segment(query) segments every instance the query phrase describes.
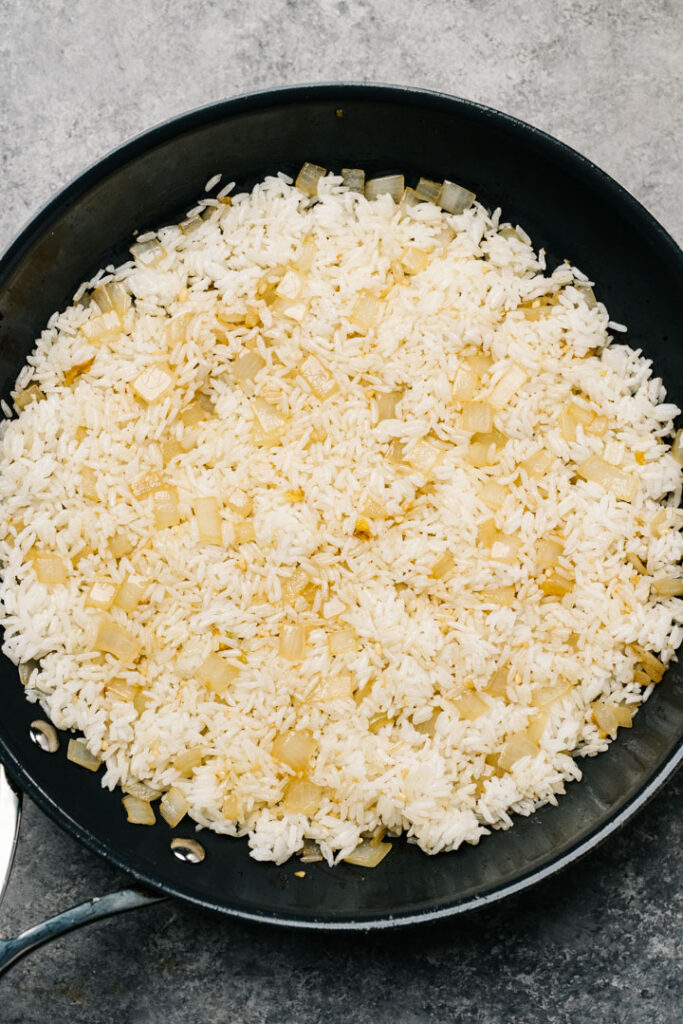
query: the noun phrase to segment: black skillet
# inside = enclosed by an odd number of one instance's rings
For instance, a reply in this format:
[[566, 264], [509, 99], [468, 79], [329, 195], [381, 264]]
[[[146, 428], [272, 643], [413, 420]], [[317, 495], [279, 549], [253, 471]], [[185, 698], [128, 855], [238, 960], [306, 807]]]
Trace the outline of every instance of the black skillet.
[[[338, 171], [342, 166], [363, 167], [371, 174], [401, 170], [412, 185], [421, 174], [433, 179], [450, 178], [474, 190], [487, 207], [502, 206], [506, 220], [524, 225], [536, 245], [546, 247], [550, 267], [566, 257], [591, 277], [614, 319], [629, 325], [628, 341], [651, 357], [674, 402], [683, 405], [683, 349], [679, 341], [683, 254], [658, 223], [622, 188], [580, 155], [540, 131], [499, 112], [444, 95], [397, 88], [354, 85], [320, 85], [278, 90], [225, 101], [169, 121], [116, 150], [78, 178], [42, 210], [15, 241], [0, 263], [0, 390], [5, 399], [36, 337], [52, 312], [67, 305], [77, 285], [104, 265], [124, 260], [132, 234], [178, 220], [202, 192], [205, 183], [217, 170], [246, 190], [265, 175], [281, 170], [294, 175], [305, 159]], [[29, 723], [41, 713], [26, 702], [14, 665], [0, 659], [0, 756], [13, 780], [67, 831], [149, 888], [224, 914], [286, 926], [332, 930], [386, 928], [455, 915], [523, 890], [583, 855], [627, 821], [675, 771], [683, 755], [683, 672], [674, 664], [628, 731], [600, 757], [582, 762], [584, 780], [570, 785], [561, 802], [459, 851], [430, 858], [402, 841], [374, 872], [350, 866], [307, 865], [305, 879], [294, 876], [301, 864], [261, 864], [249, 858], [247, 843], [204, 832], [198, 835], [207, 855], [201, 863], [182, 862], [170, 852], [170, 839], [194, 835], [186, 821], [173, 831], [162, 821], [149, 829], [126, 824], [119, 793], [100, 789], [100, 779], [65, 760], [66, 736], [55, 754], [46, 753], [29, 738]]]

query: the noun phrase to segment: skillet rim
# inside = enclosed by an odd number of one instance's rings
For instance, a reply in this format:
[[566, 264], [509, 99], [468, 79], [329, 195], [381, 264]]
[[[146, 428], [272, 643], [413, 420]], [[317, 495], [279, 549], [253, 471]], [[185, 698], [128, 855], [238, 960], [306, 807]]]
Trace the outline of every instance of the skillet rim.
[[[516, 117], [471, 100], [432, 90], [379, 84], [325, 82], [281, 87], [240, 94], [172, 116], [106, 152], [70, 181], [31, 216], [0, 257], [0, 286], [60, 214], [104, 177], [154, 147], [195, 128], [244, 113], [305, 102], [367, 100], [447, 111], [457, 108], [461, 115], [502, 128], [565, 165], [637, 222], [640, 235], [649, 234], [650, 242], [667, 255], [683, 279], [683, 252], [665, 228], [627, 190], [586, 157], [562, 141]], [[530, 869], [520, 877], [477, 896], [445, 903], [430, 910], [369, 917], [358, 914], [344, 921], [310, 916], [295, 917], [265, 909], [257, 913], [218, 905], [179, 886], [162, 882], [134, 865], [74, 819], [40, 786], [12, 753], [0, 733], [0, 754], [9, 774], [52, 820], [84, 845], [143, 884], [227, 917], [305, 930], [330, 931], [379, 930], [432, 922], [489, 906], [509, 896], [516, 895], [550, 877], [589, 853], [625, 824], [651, 800], [683, 763], [683, 733], [658, 769], [644, 777], [642, 785], [626, 804], [563, 854], [550, 857], [543, 866]]]

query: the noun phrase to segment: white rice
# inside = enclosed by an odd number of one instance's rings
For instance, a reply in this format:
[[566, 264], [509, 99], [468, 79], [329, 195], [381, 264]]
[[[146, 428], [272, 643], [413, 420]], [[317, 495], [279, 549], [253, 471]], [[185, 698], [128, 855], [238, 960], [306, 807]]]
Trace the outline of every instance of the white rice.
[[[17, 663], [40, 659], [25, 691], [62, 728], [78, 730], [106, 765], [105, 786], [143, 781], [156, 790], [180, 789], [197, 824], [234, 836], [247, 834], [254, 858], [282, 862], [313, 839], [329, 862], [345, 857], [378, 825], [406, 835], [428, 853], [455, 849], [555, 799], [580, 772], [575, 757], [605, 750], [610, 739], [593, 718], [601, 703], [635, 710], [652, 689], [638, 681], [639, 645], [668, 663], [682, 639], [683, 602], [653, 592], [652, 577], [675, 576], [683, 550], [680, 515], [681, 469], [666, 444], [677, 412], [640, 352], [610, 343], [608, 311], [585, 290], [585, 275], [563, 264], [548, 276], [523, 231], [506, 230], [479, 205], [453, 217], [426, 203], [403, 211], [386, 195], [370, 203], [328, 175], [312, 203], [281, 175], [204, 212], [198, 224], [160, 229], [161, 259], [149, 268], [138, 257], [108, 273], [136, 297], [116, 337], [93, 345], [80, 328], [100, 313], [85, 300], [52, 317], [19, 379], [45, 394], [4, 427], [0, 450], [3, 651]], [[484, 402], [514, 366], [521, 370], [515, 390], [495, 413], [494, 425], [504, 440], [477, 469], [453, 384], [466, 358], [483, 354], [492, 362], [480, 368], [477, 399]], [[115, 607], [108, 613], [143, 645], [139, 660], [127, 665], [93, 647], [101, 612], [85, 603], [96, 578], [121, 583], [128, 575], [144, 579], [145, 599], [130, 615]], [[291, 730], [309, 732], [316, 744], [306, 775], [319, 789], [319, 809], [310, 815], [284, 811], [281, 800], [294, 771], [271, 754], [275, 738]], [[130, 484], [152, 470], [177, 489], [180, 525], [155, 530], [152, 497], [134, 498]], [[162, 363], [173, 371], [173, 387], [160, 401], [144, 405], [130, 387], [145, 368]], [[194, 500], [214, 496], [220, 504], [222, 545], [200, 543]], [[216, 652], [238, 670], [222, 697], [197, 679], [197, 667]], [[294, 622], [309, 628], [304, 657], [293, 663], [278, 654], [282, 628]], [[570, 401], [608, 421], [602, 434], [579, 423], [568, 441], [560, 419]], [[32, 555], [56, 552], [67, 568], [65, 584], [37, 583]], [[480, 540], [481, 527], [493, 518], [496, 530], [519, 545], [512, 561], [500, 561]], [[337, 389], [323, 400], [313, 394], [299, 368], [313, 354]], [[594, 454], [618, 469], [616, 490], [582, 478], [578, 469]], [[259, 438], [253, 419], [258, 397], [282, 414], [280, 434]], [[178, 416], [200, 390], [211, 398], [216, 413], [188, 426]], [[239, 385], [234, 360], [251, 349], [265, 362], [254, 381]], [[328, 635], [345, 627], [355, 631], [356, 649], [332, 656]], [[140, 688], [146, 708], [106, 691], [113, 677]], [[395, 417], [378, 421], [378, 393], [403, 391]], [[298, 567], [309, 575], [309, 587], [285, 603], [282, 588]], [[553, 458], [543, 477], [533, 478], [521, 464], [542, 449]], [[538, 552], [549, 535], [560, 539], [556, 566], [539, 568]], [[173, 767], [179, 753], [199, 747], [202, 764], [185, 775]], [[358, 295], [378, 299], [376, 323], [359, 325]], [[119, 531], [133, 542], [132, 552], [115, 560], [107, 543]], [[511, 737], [528, 740], [525, 755], [501, 769]], [[96, 470], [98, 501], [83, 496], [83, 468]], [[507, 670], [507, 693], [494, 697], [487, 688], [501, 666]], [[453, 571], [436, 580], [431, 570], [447, 550], [454, 556]], [[351, 697], [325, 698], [344, 674], [350, 676]], [[566, 595], [542, 592], [557, 574], [569, 582]], [[531, 301], [550, 294], [556, 301], [528, 320]], [[174, 438], [184, 449], [165, 463], [163, 443]], [[64, 372], [91, 359], [93, 363], [68, 386]], [[407, 274], [416, 251], [429, 254], [423, 269]], [[503, 488], [500, 507], [490, 506], [491, 481]], [[236, 541], [247, 521], [256, 539]], [[247, 520], [238, 510], [252, 498]]]

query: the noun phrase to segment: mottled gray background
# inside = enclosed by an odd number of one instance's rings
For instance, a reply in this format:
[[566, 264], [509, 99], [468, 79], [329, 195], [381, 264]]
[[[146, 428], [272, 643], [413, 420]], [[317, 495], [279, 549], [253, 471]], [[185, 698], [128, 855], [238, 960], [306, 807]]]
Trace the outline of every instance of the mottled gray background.
[[[82, 168], [131, 135], [183, 110], [243, 91], [299, 82], [346, 80], [402, 83], [448, 91], [495, 106], [545, 129], [586, 154], [640, 198], [680, 242], [683, 238], [681, 139], [683, 135], [683, 4], [678, 0], [565, 0], [470, 0], [264, 0], [173, 0], [112, 2], [0, 0], [0, 246], [4, 246], [38, 206]], [[681, 972], [680, 809], [683, 780], [679, 777], [620, 835], [559, 878], [501, 907], [454, 923], [394, 936], [312, 937], [215, 920], [183, 905], [163, 904], [78, 932], [31, 956], [0, 980], [1, 1024], [133, 1022], [137, 1024], [234, 1022], [323, 1024], [327, 1021], [528, 1024], [592, 1020], [598, 1024], [672, 1024], [681, 1020], [683, 985]], [[110, 890], [122, 881], [119, 874], [57, 830], [37, 809], [28, 805], [14, 874], [0, 913], [0, 933], [11, 933], [85, 896]]]

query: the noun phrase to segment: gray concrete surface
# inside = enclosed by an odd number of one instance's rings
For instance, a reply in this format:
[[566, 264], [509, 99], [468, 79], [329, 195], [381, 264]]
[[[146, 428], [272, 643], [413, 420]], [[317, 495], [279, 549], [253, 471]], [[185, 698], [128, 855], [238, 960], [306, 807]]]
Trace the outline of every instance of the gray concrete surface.
[[[505, 110], [551, 132], [590, 157], [640, 198], [678, 240], [683, 240], [681, 141], [683, 134], [683, 5], [677, 0], [565, 0], [457, 0], [319, 0], [156, 0], [113, 2], [0, 0], [0, 246], [4, 246], [32, 212], [71, 176], [125, 138], [179, 111], [240, 92], [282, 84], [342, 79], [412, 84], [460, 94]], [[0, 981], [0, 1020], [4, 1024], [234, 1022], [323, 1024], [327, 1021], [528, 1024], [592, 1020], [598, 1024], [673, 1024], [682, 1018], [680, 802], [683, 782], [679, 776], [626, 830], [581, 864], [522, 898], [466, 920], [397, 936], [319, 938], [215, 920], [185, 906], [167, 903], [81, 931], [28, 958]], [[57, 830], [36, 808], [27, 806], [14, 876], [0, 912], [0, 933], [10, 933], [88, 895], [108, 891], [123, 881], [119, 874]]]

